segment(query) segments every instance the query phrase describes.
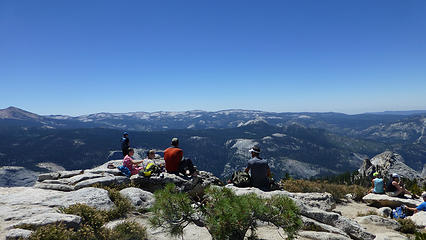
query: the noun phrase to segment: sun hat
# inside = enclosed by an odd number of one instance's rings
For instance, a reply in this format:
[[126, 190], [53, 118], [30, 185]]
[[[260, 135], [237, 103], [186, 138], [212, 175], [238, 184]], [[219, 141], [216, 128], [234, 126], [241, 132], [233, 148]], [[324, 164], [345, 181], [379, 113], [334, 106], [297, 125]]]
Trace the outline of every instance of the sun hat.
[[254, 146], [248, 151], [251, 152], [258, 153], [259, 155], [260, 151], [260, 148], [259, 147], [255, 145], [256, 146]]

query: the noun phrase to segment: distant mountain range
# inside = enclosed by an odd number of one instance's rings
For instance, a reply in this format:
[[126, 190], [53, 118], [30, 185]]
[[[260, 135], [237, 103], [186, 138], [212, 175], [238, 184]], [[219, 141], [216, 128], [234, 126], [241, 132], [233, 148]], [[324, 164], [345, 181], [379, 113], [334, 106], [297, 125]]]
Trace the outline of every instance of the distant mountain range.
[[384, 114], [372, 113], [353, 115], [338, 113], [278, 113], [243, 110], [228, 110], [213, 112], [198, 111], [170, 112], [99, 113], [75, 117], [54, 115], [42, 116], [12, 107], [0, 110], [0, 166], [23, 166], [38, 171], [36, 165], [41, 162], [52, 162], [69, 169], [89, 168], [102, 163], [114, 156], [113, 152], [119, 149], [119, 139], [123, 130], [130, 132], [131, 146], [146, 150], [152, 148], [161, 150], [167, 147], [172, 136], [180, 137], [186, 157], [193, 159], [200, 169], [206, 169], [220, 176], [226, 177], [233, 171], [244, 167], [249, 156], [247, 150], [254, 144], [259, 144], [263, 150], [262, 154], [270, 162], [275, 176], [280, 177], [287, 172], [294, 176], [307, 177], [339, 173], [359, 168], [363, 158], [373, 156], [386, 150], [396, 151], [405, 158], [406, 164], [420, 172], [426, 162], [426, 141], [424, 137], [424, 129], [426, 125], [426, 114]]

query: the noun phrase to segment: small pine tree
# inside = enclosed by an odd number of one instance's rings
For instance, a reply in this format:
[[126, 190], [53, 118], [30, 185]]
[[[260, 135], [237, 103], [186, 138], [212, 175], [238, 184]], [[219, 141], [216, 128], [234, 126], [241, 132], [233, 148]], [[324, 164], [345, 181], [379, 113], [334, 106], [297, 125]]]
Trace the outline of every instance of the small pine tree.
[[[206, 190], [206, 197], [203, 204], [196, 209], [192, 208], [190, 199], [187, 194], [178, 192], [174, 185], [167, 185], [165, 189], [155, 192], [156, 200], [153, 209], [154, 216], [150, 220], [152, 225], [156, 227], [166, 227], [172, 235], [182, 235], [184, 227], [191, 222], [197, 222], [201, 219], [214, 240], [242, 240], [250, 228], [253, 239], [256, 235], [257, 220], [271, 223], [278, 227], [283, 228], [287, 233], [289, 239], [292, 239], [297, 231], [301, 228], [302, 224], [298, 208], [292, 200], [283, 196], [275, 196], [269, 199], [263, 199], [254, 194], [249, 194], [238, 196], [231, 190], [226, 188], [218, 188], [212, 187]], [[195, 213], [201, 214], [202, 218], [197, 218]]]

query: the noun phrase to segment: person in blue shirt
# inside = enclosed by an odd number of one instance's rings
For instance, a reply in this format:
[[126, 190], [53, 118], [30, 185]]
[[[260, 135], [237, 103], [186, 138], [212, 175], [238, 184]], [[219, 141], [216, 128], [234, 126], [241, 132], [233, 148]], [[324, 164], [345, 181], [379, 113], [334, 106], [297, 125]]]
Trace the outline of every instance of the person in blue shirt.
[[415, 213], [417, 213], [419, 211], [426, 211], [426, 192], [423, 192], [421, 196], [423, 198], [423, 202], [418, 206], [415, 208], [406, 207], [406, 209], [413, 211]]
[[381, 178], [380, 174], [378, 172], [374, 172], [373, 175], [374, 179], [372, 181], [372, 189], [370, 189], [369, 193], [383, 194], [385, 193], [384, 182], [383, 178]]
[[130, 145], [128, 134], [129, 133], [125, 132], [124, 131], [123, 136], [121, 139], [121, 147], [123, 155], [124, 158], [127, 154], [128, 156]]

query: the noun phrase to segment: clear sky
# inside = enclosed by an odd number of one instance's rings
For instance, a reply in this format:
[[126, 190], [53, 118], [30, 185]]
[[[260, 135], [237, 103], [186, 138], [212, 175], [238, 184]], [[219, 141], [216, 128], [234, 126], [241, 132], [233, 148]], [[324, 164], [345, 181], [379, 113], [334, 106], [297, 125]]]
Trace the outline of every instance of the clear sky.
[[333, 111], [349, 113], [391, 110], [426, 109], [426, 0], [420, 0], [276, 0], [259, 1], [249, 0], [161, 0], [141, 1], [73, 0], [66, 1], [0, 0], [0, 108], [15, 106], [40, 114], [62, 114], [75, 115], [99, 112], [208, 110], [210, 111], [235, 108], [282, 112], [307, 111]]

